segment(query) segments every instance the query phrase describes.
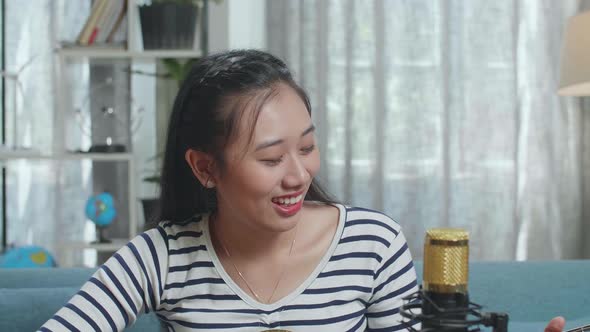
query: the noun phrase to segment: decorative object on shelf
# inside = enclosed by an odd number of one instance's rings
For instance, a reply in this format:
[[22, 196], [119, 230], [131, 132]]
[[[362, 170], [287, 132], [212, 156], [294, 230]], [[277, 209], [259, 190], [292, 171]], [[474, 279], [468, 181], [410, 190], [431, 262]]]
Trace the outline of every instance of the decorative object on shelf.
[[0, 268], [41, 268], [56, 267], [57, 265], [54, 258], [52, 256], [46, 249], [38, 246], [23, 246], [8, 249], [3, 255], [0, 255]]
[[104, 237], [104, 231], [115, 219], [117, 215], [113, 196], [107, 192], [103, 192], [92, 196], [87, 200], [85, 210], [86, 217], [96, 225], [99, 237], [96, 243], [109, 243], [112, 242]]
[[[108, 78], [101, 84], [99, 84], [92, 88], [87, 97], [83, 100], [82, 105], [75, 110], [78, 124], [82, 132], [92, 139], [92, 128], [99, 128], [103, 131], [107, 128], [111, 128], [112, 132], [105, 135], [103, 143], [98, 144], [94, 144], [89, 148], [88, 152], [93, 153], [117, 153], [126, 152], [126, 146], [120, 142], [127, 139], [121, 135], [120, 132], [127, 132], [127, 121], [129, 121], [129, 131], [132, 136], [139, 129], [144, 111], [144, 107], [136, 103], [129, 91], [122, 91], [114, 86], [114, 82], [112, 78]], [[118, 94], [123, 94], [125, 98], [130, 104], [129, 112], [130, 112], [128, 119], [127, 110], [121, 110], [115, 103], [113, 99], [103, 100], [90, 100], [96, 95], [102, 95], [104, 91], [115, 91], [115, 88]], [[91, 105], [98, 105], [100, 112], [92, 112]]]
[[198, 16], [203, 6], [203, 0], [154, 0], [147, 4], [138, 6], [143, 42], [143, 48], [147, 50], [158, 49], [193, 49]]

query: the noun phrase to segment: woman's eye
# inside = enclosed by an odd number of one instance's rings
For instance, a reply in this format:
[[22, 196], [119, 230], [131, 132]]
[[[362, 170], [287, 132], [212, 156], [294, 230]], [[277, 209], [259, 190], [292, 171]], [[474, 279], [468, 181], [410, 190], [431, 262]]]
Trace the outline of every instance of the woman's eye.
[[270, 166], [275, 166], [279, 164], [282, 161], [283, 157], [281, 156], [280, 158], [272, 159], [265, 159], [261, 161], [264, 162], [264, 163]]
[[313, 152], [314, 148], [315, 150], [315, 145], [310, 145], [312, 146], [305, 147], [301, 149], [301, 152], [305, 153], [303, 154], [308, 154], [312, 152]]

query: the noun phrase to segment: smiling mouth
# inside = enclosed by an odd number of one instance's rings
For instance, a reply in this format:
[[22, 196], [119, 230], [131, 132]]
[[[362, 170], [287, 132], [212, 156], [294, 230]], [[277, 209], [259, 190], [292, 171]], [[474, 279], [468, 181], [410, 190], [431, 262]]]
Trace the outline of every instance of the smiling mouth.
[[272, 197], [272, 202], [279, 205], [285, 206], [289, 206], [294, 205], [300, 202], [303, 198], [303, 193], [296, 196], [287, 197], [273, 198]]

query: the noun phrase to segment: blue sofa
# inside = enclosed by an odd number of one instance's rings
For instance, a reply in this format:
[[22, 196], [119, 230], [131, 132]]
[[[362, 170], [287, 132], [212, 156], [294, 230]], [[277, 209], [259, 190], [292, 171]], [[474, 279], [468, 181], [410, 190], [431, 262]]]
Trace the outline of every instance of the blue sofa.
[[[46, 321], [74, 295], [82, 285], [93, 274], [94, 269], [39, 268], [41, 269], [0, 269], [0, 332], [29, 332], [36, 331]], [[163, 331], [155, 314], [151, 313], [147, 315], [142, 315], [135, 324], [125, 331], [146, 332], [156, 332]]]
[[[587, 278], [590, 274], [590, 260], [575, 261], [527, 262], [474, 262], [470, 264], [470, 277], [469, 288], [471, 300], [484, 306], [484, 311], [496, 311], [507, 312], [510, 316], [509, 331], [543, 331], [544, 326], [550, 319], [558, 314], [566, 316], [568, 329], [579, 325], [590, 324], [590, 283]], [[0, 269], [0, 331], [34, 331], [55, 313], [78, 289], [92, 273], [92, 269]], [[154, 313], [141, 317], [129, 331], [160, 331], [159, 323]], [[417, 270], [421, 281], [422, 264], [416, 263]]]

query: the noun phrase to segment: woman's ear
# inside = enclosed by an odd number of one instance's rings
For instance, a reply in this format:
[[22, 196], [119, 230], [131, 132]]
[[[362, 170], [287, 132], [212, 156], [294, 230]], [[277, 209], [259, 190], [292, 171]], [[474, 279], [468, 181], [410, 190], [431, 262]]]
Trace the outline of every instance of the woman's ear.
[[214, 159], [210, 154], [192, 149], [188, 149], [185, 153], [185, 158], [194, 175], [205, 188], [215, 188], [215, 180], [213, 176], [214, 164]]

